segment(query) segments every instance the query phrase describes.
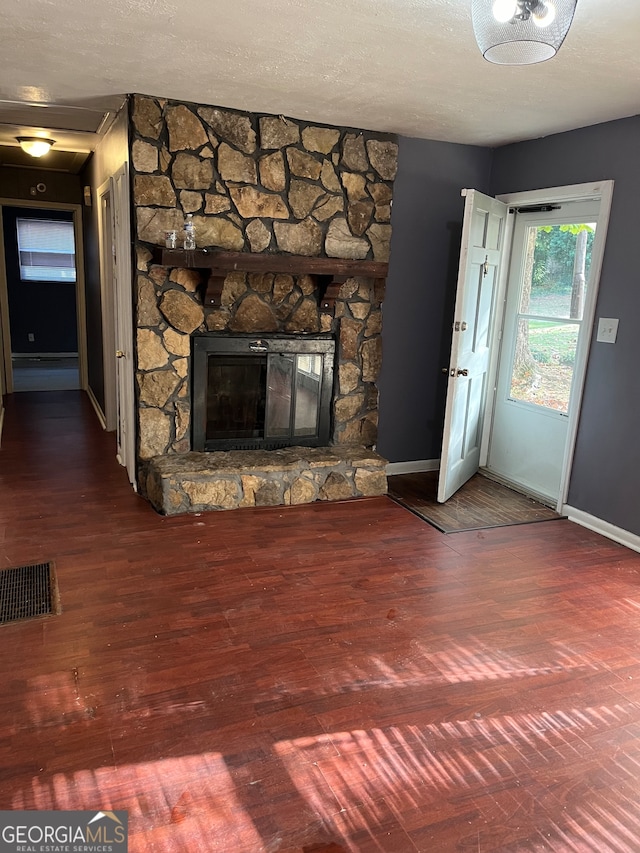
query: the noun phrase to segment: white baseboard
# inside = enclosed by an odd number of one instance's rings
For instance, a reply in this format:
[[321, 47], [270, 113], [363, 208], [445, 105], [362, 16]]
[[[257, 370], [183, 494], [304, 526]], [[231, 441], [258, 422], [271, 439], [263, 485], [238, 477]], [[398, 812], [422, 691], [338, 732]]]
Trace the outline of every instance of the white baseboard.
[[90, 386], [87, 385], [86, 392], [98, 418], [103, 429], [106, 431], [107, 427], [106, 420], [105, 416]]
[[635, 551], [640, 553], [640, 536], [632, 533], [603, 520], [568, 505], [564, 505], [562, 512], [572, 521], [578, 524], [594, 531]]
[[426, 472], [439, 470], [440, 466], [440, 459], [433, 459], [431, 460], [422, 460], [388, 463], [386, 467], [386, 471], [387, 475], [391, 475]]

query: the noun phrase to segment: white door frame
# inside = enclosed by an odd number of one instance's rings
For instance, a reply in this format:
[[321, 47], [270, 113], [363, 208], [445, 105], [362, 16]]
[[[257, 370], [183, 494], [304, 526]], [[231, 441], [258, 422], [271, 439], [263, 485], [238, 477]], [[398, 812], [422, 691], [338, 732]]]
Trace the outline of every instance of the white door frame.
[[78, 359], [80, 388], [86, 392], [88, 385], [86, 303], [84, 265], [84, 252], [82, 218], [82, 205], [8, 198], [0, 197], [0, 315], [2, 347], [0, 354], [1, 367], [0, 374], [2, 393], [13, 394], [13, 376], [11, 356], [12, 349], [11, 343], [7, 277], [6, 272], [4, 237], [2, 225], [2, 211], [4, 207], [40, 209], [73, 212], [76, 271], [76, 284], [75, 288], [78, 348]]
[[[0, 346], [0, 394], [4, 395], [12, 391], [11, 347], [9, 337], [9, 320], [8, 289], [6, 277], [6, 263], [4, 241], [3, 207], [0, 203]], [[4, 411], [2, 401], [0, 405]]]
[[[104, 394], [104, 428], [108, 431], [113, 431], [116, 427], [117, 407], [116, 403], [115, 360], [115, 267], [114, 261], [115, 247], [115, 232], [113, 188], [113, 179], [109, 178], [96, 189], [99, 254], [99, 258], [102, 334], [102, 351]], [[109, 205], [108, 220], [105, 216], [104, 205], [107, 200]]]
[[[583, 320], [584, 328], [590, 330], [589, 334], [583, 334], [576, 353], [576, 365], [574, 374], [572, 398], [567, 427], [567, 436], [557, 506], [557, 511], [561, 513], [566, 502], [581, 410], [589, 351], [591, 343], [599, 285], [611, 208], [614, 183], [611, 179], [603, 181], [498, 195], [497, 198], [510, 206], [527, 206], [597, 199], [600, 203], [597, 229], [592, 253], [590, 282], [585, 301]], [[488, 396], [481, 450], [480, 467], [486, 466], [492, 425], [500, 347], [506, 300], [506, 289], [511, 258], [505, 258], [499, 284], [496, 315], [494, 319], [493, 339], [495, 343], [489, 382], [492, 393]], [[510, 242], [513, 232], [513, 222], [509, 221], [509, 238]]]
[[[136, 490], [134, 373], [133, 368], [133, 309], [128, 167], [126, 162], [96, 189], [98, 219], [104, 381], [105, 428], [117, 434], [117, 459], [127, 470], [129, 480]], [[109, 203], [107, 220], [104, 205], [107, 199]]]

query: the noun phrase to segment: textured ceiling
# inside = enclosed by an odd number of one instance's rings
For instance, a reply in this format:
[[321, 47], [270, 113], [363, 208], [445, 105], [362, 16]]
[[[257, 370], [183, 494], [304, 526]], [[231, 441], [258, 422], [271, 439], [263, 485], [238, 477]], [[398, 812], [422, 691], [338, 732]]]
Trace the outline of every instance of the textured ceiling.
[[[6, 101], [73, 105], [103, 111], [113, 107], [122, 93], [135, 92], [337, 124], [460, 143], [495, 146], [640, 113], [640, 0], [579, 0], [573, 26], [557, 58], [537, 66], [500, 68], [484, 61], [474, 42], [469, 0], [163, 0], [22, 0], [18, 3], [1, 0], [0, 98]], [[40, 109], [37, 125], [46, 127]], [[0, 111], [0, 123], [11, 123]]]

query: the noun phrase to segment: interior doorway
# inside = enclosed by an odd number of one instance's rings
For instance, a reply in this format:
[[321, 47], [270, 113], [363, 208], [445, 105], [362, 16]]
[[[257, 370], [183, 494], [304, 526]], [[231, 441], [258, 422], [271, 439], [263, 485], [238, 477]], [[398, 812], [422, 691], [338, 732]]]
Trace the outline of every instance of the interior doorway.
[[1, 376], [3, 393], [84, 389], [87, 382], [83, 260], [80, 206], [4, 199], [0, 203], [0, 264]]

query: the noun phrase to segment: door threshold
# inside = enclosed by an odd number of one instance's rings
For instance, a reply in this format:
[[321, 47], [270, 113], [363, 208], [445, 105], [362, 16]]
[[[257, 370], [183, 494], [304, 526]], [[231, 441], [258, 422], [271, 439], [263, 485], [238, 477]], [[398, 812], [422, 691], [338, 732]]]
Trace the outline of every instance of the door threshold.
[[494, 472], [487, 468], [479, 468], [478, 473], [483, 476], [534, 500], [539, 503], [551, 509], [557, 511], [557, 501], [549, 497], [536, 492], [510, 480]]

